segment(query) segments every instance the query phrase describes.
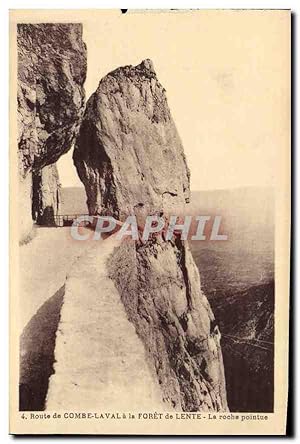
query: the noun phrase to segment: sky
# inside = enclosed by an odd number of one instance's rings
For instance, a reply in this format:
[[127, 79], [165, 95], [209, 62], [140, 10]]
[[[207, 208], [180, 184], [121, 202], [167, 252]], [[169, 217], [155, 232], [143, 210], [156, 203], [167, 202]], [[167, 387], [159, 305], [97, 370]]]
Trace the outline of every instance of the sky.
[[[150, 12], [129, 11], [124, 15], [116, 10], [73, 13], [69, 17], [69, 21], [81, 21], [83, 25], [83, 38], [87, 46], [87, 78], [85, 86], [87, 98], [95, 91], [101, 78], [119, 66], [139, 64], [145, 57], [152, 60], [160, 83], [165, 87], [169, 105], [184, 147], [191, 173], [191, 190], [234, 188], [248, 186], [273, 186], [284, 148], [288, 148], [289, 112], [289, 14], [283, 11], [196, 11]], [[71, 151], [59, 160], [58, 165], [62, 186], [81, 186], [72, 162]]]

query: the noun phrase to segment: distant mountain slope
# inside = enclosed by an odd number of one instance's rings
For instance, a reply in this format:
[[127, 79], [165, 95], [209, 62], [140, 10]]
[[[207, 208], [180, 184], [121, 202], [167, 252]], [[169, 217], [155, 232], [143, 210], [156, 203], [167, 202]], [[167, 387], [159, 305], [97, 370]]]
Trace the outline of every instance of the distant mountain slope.
[[222, 333], [222, 347], [226, 379], [228, 401], [231, 411], [248, 411], [273, 412], [274, 368], [274, 282], [269, 283], [255, 286], [241, 292], [227, 292], [221, 296], [209, 298], [210, 303]]
[[210, 301], [215, 311], [216, 318], [222, 330], [223, 334], [230, 334], [245, 340], [252, 340], [263, 341], [273, 343], [274, 339], [274, 282], [268, 282], [270, 283], [250, 287], [246, 290], [240, 291], [228, 291], [221, 295], [220, 294], [214, 297], [210, 297]]
[[208, 298], [222, 334], [222, 349], [225, 369], [228, 403], [231, 411], [252, 411], [273, 412], [274, 365], [274, 219], [272, 190], [255, 188], [193, 193], [191, 205], [195, 213], [209, 215], [218, 214], [223, 217], [223, 232], [228, 235], [228, 242], [190, 242], [191, 249], [201, 276], [201, 286]]
[[240, 248], [236, 250], [233, 244], [214, 245], [207, 247], [191, 242], [191, 248], [194, 259], [201, 273], [201, 282], [202, 288], [208, 297], [213, 297], [219, 294], [223, 295], [226, 292], [239, 290], [243, 291], [252, 286], [267, 283], [273, 280], [274, 276], [274, 271], [273, 256], [272, 252], [265, 252], [256, 250], [252, 251]]

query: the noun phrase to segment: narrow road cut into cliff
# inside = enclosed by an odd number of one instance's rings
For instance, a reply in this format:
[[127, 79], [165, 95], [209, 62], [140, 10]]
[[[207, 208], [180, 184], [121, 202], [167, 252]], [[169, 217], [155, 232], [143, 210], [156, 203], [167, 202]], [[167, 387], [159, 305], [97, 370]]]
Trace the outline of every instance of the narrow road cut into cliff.
[[43, 304], [50, 298], [64, 285], [67, 274], [73, 263], [88, 246], [87, 242], [74, 241], [71, 237], [69, 228], [59, 228], [37, 227], [35, 237], [27, 244], [20, 247], [19, 257], [20, 265], [20, 293], [19, 305], [20, 303], [19, 317], [20, 333]]
[[66, 280], [64, 300], [56, 337], [54, 373], [50, 378], [46, 404], [46, 410], [86, 410], [121, 411], [151, 409], [164, 409], [158, 385], [148, 365], [144, 347], [135, 330], [134, 326], [127, 318], [125, 310], [119, 294], [113, 282], [108, 276], [107, 261], [118, 243], [113, 235], [104, 241], [95, 241], [73, 266]]

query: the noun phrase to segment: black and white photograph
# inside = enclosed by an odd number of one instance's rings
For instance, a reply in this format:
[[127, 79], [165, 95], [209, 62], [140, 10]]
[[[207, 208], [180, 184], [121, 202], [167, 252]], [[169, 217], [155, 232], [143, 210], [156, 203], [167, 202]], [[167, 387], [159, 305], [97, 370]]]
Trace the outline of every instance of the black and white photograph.
[[11, 92], [10, 199], [11, 223], [14, 276], [11, 280], [11, 434], [168, 434], [172, 435], [257, 434], [286, 434], [289, 285], [290, 158], [290, 78], [291, 12], [287, 10], [114, 10], [15, 10], [10, 13]]

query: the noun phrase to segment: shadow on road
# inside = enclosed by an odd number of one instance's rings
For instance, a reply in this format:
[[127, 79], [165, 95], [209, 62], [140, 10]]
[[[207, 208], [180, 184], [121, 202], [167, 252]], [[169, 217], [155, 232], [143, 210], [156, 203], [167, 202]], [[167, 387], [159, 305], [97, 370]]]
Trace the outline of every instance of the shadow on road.
[[48, 389], [49, 378], [54, 372], [53, 367], [56, 336], [65, 289], [64, 284], [54, 295], [43, 304], [29, 322], [24, 329], [20, 339], [20, 370], [19, 393], [19, 411], [39, 411], [44, 410], [46, 397]]

